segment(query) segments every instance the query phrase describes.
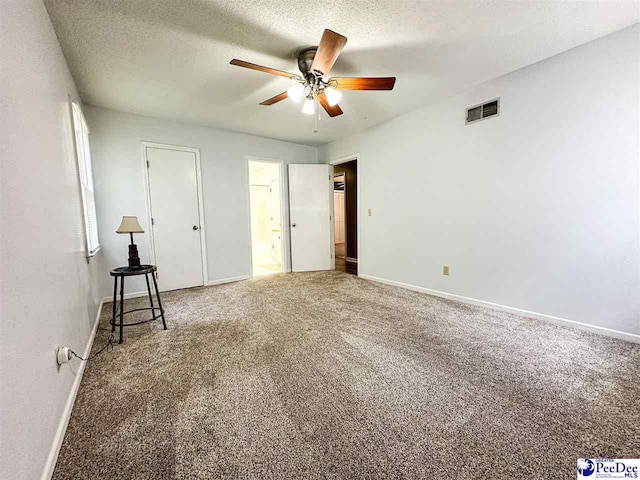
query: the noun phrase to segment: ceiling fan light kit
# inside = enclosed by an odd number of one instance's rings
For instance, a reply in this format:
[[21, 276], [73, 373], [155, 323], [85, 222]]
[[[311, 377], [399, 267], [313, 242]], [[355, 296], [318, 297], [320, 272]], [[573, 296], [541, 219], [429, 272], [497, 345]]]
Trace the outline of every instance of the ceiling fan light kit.
[[304, 85], [301, 83], [297, 83], [288, 89], [287, 92], [289, 99], [296, 103], [298, 103], [303, 98], [304, 94]]
[[236, 59], [231, 60], [230, 64], [255, 70], [274, 75], [286, 77], [297, 82], [285, 92], [264, 101], [259, 105], [270, 106], [288, 97], [296, 103], [305, 98], [302, 113], [312, 115], [318, 111], [316, 104], [320, 104], [330, 117], [340, 116], [344, 113], [338, 104], [342, 97], [340, 90], [392, 90], [395, 84], [395, 77], [336, 77], [324, 80], [347, 42], [347, 38], [331, 30], [325, 29], [318, 47], [313, 47], [302, 50], [298, 56], [298, 66], [302, 75], [298, 75]]
[[329, 105], [333, 107], [337, 105], [341, 99], [342, 98], [342, 94], [332, 86], [327, 86], [324, 90], [324, 92], [327, 98]]
[[315, 101], [313, 96], [309, 95], [305, 100], [302, 110], [302, 113], [306, 114], [311, 115], [315, 113]]

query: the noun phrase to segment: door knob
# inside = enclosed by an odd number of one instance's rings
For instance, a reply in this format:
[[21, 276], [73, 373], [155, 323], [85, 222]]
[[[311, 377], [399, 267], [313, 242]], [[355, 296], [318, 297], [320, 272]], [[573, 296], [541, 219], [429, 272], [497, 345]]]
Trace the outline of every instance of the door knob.
[[296, 223], [294, 223], [293, 222], [292, 227], [296, 227]]
[[199, 227], [194, 225], [193, 227], [192, 227], [194, 231], [198, 230]]

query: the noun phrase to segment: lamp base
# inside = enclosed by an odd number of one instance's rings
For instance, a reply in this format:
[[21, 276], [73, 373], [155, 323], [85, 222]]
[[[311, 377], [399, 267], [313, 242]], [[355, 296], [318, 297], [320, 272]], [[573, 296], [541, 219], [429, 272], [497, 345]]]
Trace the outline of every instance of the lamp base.
[[139, 255], [138, 254], [137, 245], [133, 244], [129, 244], [129, 255], [128, 262], [129, 268], [139, 268], [141, 267]]

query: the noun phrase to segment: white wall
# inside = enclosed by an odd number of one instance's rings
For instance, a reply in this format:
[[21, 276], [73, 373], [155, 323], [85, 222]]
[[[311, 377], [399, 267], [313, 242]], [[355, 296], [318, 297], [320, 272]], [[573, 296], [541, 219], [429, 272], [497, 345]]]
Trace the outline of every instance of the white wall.
[[54, 455], [68, 408], [66, 404], [75, 387], [80, 365], [77, 360], [58, 369], [55, 359], [55, 347], [65, 345], [82, 354], [89, 341], [101, 295], [93, 287], [99, 259], [86, 263], [77, 167], [73, 144], [69, 97], [79, 98], [43, 3], [37, 0], [3, 0], [0, 6], [0, 133], [1, 172], [0, 177], [0, 313], [1, 323], [0, 346], [0, 416], [1, 474], [3, 478], [34, 479], [46, 472], [47, 458], [53, 446]]
[[[208, 273], [209, 281], [248, 276], [251, 262], [249, 224], [248, 163], [245, 156], [263, 157], [281, 160], [287, 163], [317, 163], [317, 148], [249, 135], [229, 132], [210, 128], [187, 125], [87, 106], [85, 112], [91, 131], [90, 139], [94, 164], [97, 210], [106, 263], [110, 268], [126, 264], [128, 236], [114, 234], [123, 215], [137, 215], [146, 233], [135, 237], [141, 260], [149, 263], [149, 220], [146, 212], [144, 183], [145, 179], [140, 141], [146, 141], [200, 148], [207, 247]], [[102, 277], [101, 290], [104, 297], [112, 295], [111, 279], [106, 271]], [[126, 293], [145, 290], [144, 281], [137, 278], [138, 283], [131, 282]], [[286, 193], [289, 187], [284, 176], [283, 187]]]
[[[360, 151], [359, 172], [361, 184], [361, 248], [359, 269], [363, 274], [640, 335], [640, 210], [639, 206], [640, 26], [634, 26], [407, 114], [361, 133], [321, 147], [319, 160], [327, 162]], [[501, 116], [464, 126], [465, 107], [501, 97]], [[442, 265], [451, 266], [451, 277], [442, 276]], [[366, 216], [367, 208], [372, 208], [372, 217]]]

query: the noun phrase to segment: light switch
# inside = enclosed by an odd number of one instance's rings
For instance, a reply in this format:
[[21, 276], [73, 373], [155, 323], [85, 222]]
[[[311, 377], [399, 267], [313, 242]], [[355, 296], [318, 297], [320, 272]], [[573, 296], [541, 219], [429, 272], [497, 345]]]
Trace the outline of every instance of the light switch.
[[372, 210], [370, 207], [368, 210], [368, 216], [372, 216]]
[[443, 275], [444, 275], [448, 276], [449, 274], [449, 266], [443, 266]]

